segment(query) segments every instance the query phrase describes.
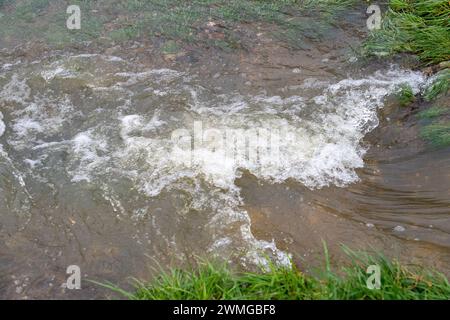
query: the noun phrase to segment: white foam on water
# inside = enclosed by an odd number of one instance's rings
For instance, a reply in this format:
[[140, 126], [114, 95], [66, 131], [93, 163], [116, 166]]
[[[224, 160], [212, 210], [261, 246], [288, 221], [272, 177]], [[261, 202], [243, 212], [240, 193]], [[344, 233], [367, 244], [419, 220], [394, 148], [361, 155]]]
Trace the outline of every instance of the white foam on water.
[[75, 114], [74, 109], [68, 97], [61, 97], [58, 101], [51, 97], [35, 96], [32, 102], [21, 103], [26, 107], [14, 110], [11, 114], [15, 117], [12, 121], [11, 127], [13, 132], [10, 143], [18, 147], [23, 148], [34, 146], [42, 143], [41, 139], [52, 136], [56, 134], [61, 133], [65, 123], [68, 123]]
[[1, 69], [7, 71], [5, 70], [10, 70], [13, 66], [13, 64], [3, 64]]
[[[1, 111], [0, 114], [0, 137], [2, 137], [5, 132], [6, 128], [5, 123], [3, 121], [3, 115]], [[4, 153], [3, 148], [3, 146], [0, 142], [0, 154], [3, 154]]]
[[0, 137], [3, 136], [4, 133], [6, 128], [5, 123], [3, 121], [3, 115], [1, 111], [0, 114]]
[[[286, 99], [279, 97], [250, 97], [240, 105], [247, 105], [249, 112], [237, 112], [231, 107], [225, 117], [221, 117], [225, 109], [219, 105], [218, 112], [214, 106], [207, 108], [207, 102], [196, 102], [199, 107], [192, 106], [191, 110], [200, 114], [202, 123], [220, 129], [224, 132], [229, 129], [250, 129], [255, 128], [264, 132], [270, 136], [255, 140], [261, 150], [271, 136], [277, 142], [279, 159], [273, 165], [262, 152], [257, 159], [252, 161], [227, 157], [227, 147], [219, 144], [213, 153], [209, 147], [198, 148], [194, 151], [177, 149], [172, 157], [178, 165], [188, 163], [193, 166], [211, 183], [222, 188], [232, 188], [239, 170], [246, 169], [259, 178], [280, 183], [290, 178], [301, 182], [310, 188], [320, 188], [331, 185], [344, 186], [358, 180], [355, 169], [363, 166], [364, 147], [359, 143], [365, 134], [378, 125], [377, 110], [382, 107], [384, 97], [393, 92], [402, 84], [406, 83], [410, 84], [414, 92], [418, 92], [425, 79], [420, 73], [398, 70], [388, 70], [383, 73], [378, 72], [366, 79], [346, 79], [326, 87], [321, 95], [315, 97], [309, 102], [310, 115], [302, 118], [300, 113], [296, 118], [294, 112], [301, 113], [306, 108], [302, 97], [290, 97]], [[231, 106], [237, 104], [235, 96], [231, 101]], [[193, 94], [195, 101], [199, 99], [197, 94]]]
[[125, 61], [120, 57], [114, 56], [110, 56], [106, 59], [109, 61], [116, 62], [121, 62]]
[[[8, 181], [8, 185], [13, 185], [18, 186], [20, 190], [16, 190], [15, 194], [19, 193], [23, 193], [26, 197], [18, 208], [11, 208], [11, 211], [18, 213], [22, 217], [26, 218], [25, 224], [29, 222], [31, 217], [30, 208], [30, 203], [32, 198], [27, 188], [25, 181], [24, 176], [21, 172], [16, 166], [14, 161], [10, 157], [8, 153], [3, 148], [3, 144], [0, 143], [0, 164], [2, 171], [5, 164], [13, 178]], [[0, 138], [4, 135], [6, 130], [6, 126], [3, 121], [4, 117], [2, 112], [0, 110]]]
[[100, 55], [98, 54], [94, 54], [84, 53], [86, 54], [73, 55], [69, 57], [68, 58], [68, 59], [72, 59], [87, 58], [97, 57]]
[[[206, 125], [223, 130], [245, 128], [255, 128], [264, 129], [271, 133], [284, 130], [288, 134], [276, 137], [279, 144], [280, 157], [277, 163], [265, 162], [261, 155], [255, 162], [240, 158], [228, 157], [224, 146], [213, 151], [207, 145], [194, 150], [171, 149], [168, 139], [128, 135], [133, 131], [138, 132], [143, 129], [145, 121], [142, 116], [134, 115], [122, 119], [122, 136], [126, 147], [114, 156], [129, 164], [133, 163], [133, 159], [146, 154], [147, 170], [141, 174], [137, 182], [143, 192], [153, 197], [161, 193], [164, 189], [176, 188], [177, 182], [185, 178], [204, 180], [212, 186], [224, 191], [214, 199], [199, 196], [199, 189], [191, 192], [197, 196], [192, 205], [201, 208], [207, 205], [217, 208], [216, 225], [228, 225], [236, 221], [244, 221], [240, 235], [253, 249], [264, 250], [273, 247], [254, 239], [246, 221], [247, 213], [238, 208], [243, 204], [235, 182], [244, 168], [259, 178], [279, 183], [289, 179], [294, 179], [313, 189], [331, 185], [345, 186], [358, 180], [355, 169], [362, 167], [365, 150], [360, 142], [364, 135], [378, 125], [377, 110], [382, 107], [384, 97], [397, 89], [399, 85], [407, 83], [412, 87], [414, 92], [418, 92], [425, 79], [420, 73], [391, 69], [383, 73], [379, 72], [365, 79], [347, 79], [328, 86], [323, 90], [323, 94], [315, 97], [309, 103], [309, 107], [315, 109], [310, 116], [304, 119], [300, 117], [287, 117], [285, 110], [301, 112], [305, 107], [303, 97], [293, 97], [283, 99], [279, 97], [242, 97], [238, 95], [230, 98], [222, 97], [222, 104], [217, 104], [213, 101], [201, 101], [201, 93], [190, 87], [192, 101], [190, 111], [195, 114], [189, 114]], [[228, 242], [222, 237], [218, 237], [218, 243], [213, 244], [214, 249]], [[288, 256], [277, 253], [273, 250], [279, 261], [288, 261]], [[259, 255], [250, 250], [248, 255], [254, 258]], [[186, 123], [180, 123], [187, 129]]]
[[12, 70], [15, 66], [20, 65], [22, 63], [20, 60], [13, 63], [9, 63], [3, 64], [1, 68], [0, 69], [0, 70], [4, 71], [8, 71]]
[[77, 75], [73, 71], [65, 69], [65, 68], [61, 66], [57, 66], [57, 67], [53, 69], [47, 70], [41, 72], [41, 76], [47, 81], [49, 81], [55, 78], [75, 78]]
[[26, 100], [29, 98], [31, 91], [30, 87], [26, 83], [26, 79], [20, 79], [18, 74], [14, 74], [11, 78], [9, 82], [4, 86], [0, 92], [0, 99], [4, 101], [11, 102], [22, 103], [26, 103]]
[[107, 145], [106, 141], [93, 138], [92, 132], [88, 131], [77, 134], [72, 141], [72, 149], [75, 155], [74, 160], [78, 163], [78, 167], [74, 173], [71, 181], [76, 182], [85, 181], [90, 182], [92, 178], [92, 173], [102, 169], [101, 167], [108, 161], [108, 155], [100, 156], [99, 153], [107, 153]]
[[[417, 93], [426, 80], [421, 73], [394, 68], [378, 72], [363, 78], [347, 79], [331, 84], [310, 80], [295, 96], [285, 97], [261, 95], [246, 96], [235, 93], [215, 95], [191, 81], [187, 74], [167, 69], [135, 71], [124, 62], [114, 59], [114, 63], [122, 68], [119, 73], [115, 68], [109, 73], [96, 73], [90, 83], [104, 83], [103, 79], [118, 79], [99, 90], [94, 90], [92, 94], [99, 99], [106, 90], [123, 90], [124, 106], [99, 113], [96, 105], [85, 115], [92, 127], [80, 131], [63, 144], [69, 149], [70, 156], [67, 171], [72, 182], [98, 184], [113, 207], [122, 213], [128, 211], [108, 183], [112, 171], [115, 178], [131, 180], [134, 186], [144, 197], [159, 197], [163, 192], [188, 193], [192, 200], [186, 204], [188, 210], [206, 211], [211, 213], [207, 228], [211, 236], [210, 251], [222, 255], [232, 252], [243, 253], [243, 263], [264, 264], [264, 253], [269, 253], [278, 263], [289, 264], [289, 255], [277, 249], [274, 242], [260, 241], [252, 235], [249, 214], [244, 210], [240, 190], [235, 182], [245, 169], [259, 179], [281, 184], [288, 179], [293, 179], [312, 189], [333, 185], [345, 186], [358, 180], [355, 169], [363, 167], [365, 150], [361, 143], [362, 138], [378, 125], [377, 110], [382, 107], [384, 98], [395, 91], [400, 84], [408, 83]], [[62, 108], [50, 107], [53, 116], [44, 116], [53, 102], [49, 97], [30, 97], [22, 79], [14, 75], [11, 81], [16, 87], [21, 86], [22, 94], [18, 96], [7, 87], [0, 92], [0, 99], [20, 101], [24, 108], [13, 113], [12, 128], [16, 142], [13, 146], [31, 147], [33, 151], [51, 152], [51, 148], [38, 146], [51, 146], [62, 141], [41, 141], [41, 135], [48, 132], [55, 133], [63, 129], [62, 123], [69, 123], [75, 107], [69, 99]], [[241, 138], [242, 131], [247, 145], [251, 144], [257, 149], [256, 156], [250, 157], [247, 152], [237, 155], [230, 152], [230, 144], [204, 140], [196, 145], [195, 122], [201, 122], [203, 130], [215, 129], [219, 135], [230, 132]], [[171, 134], [176, 130], [185, 130], [188, 148], [176, 148]], [[149, 88], [145, 92], [153, 93], [151, 104], [141, 108], [136, 100], [142, 93], [143, 87]], [[308, 97], [308, 87], [322, 92]], [[263, 152], [276, 145], [277, 154]], [[247, 135], [257, 128], [257, 137]], [[56, 64], [54, 70], [48, 75], [59, 74]], [[78, 59], [92, 59], [92, 56], [78, 57]], [[182, 98], [188, 101], [184, 104], [179, 102]], [[132, 211], [141, 212], [133, 207]]]
[[124, 86], [129, 86], [137, 83], [143, 80], [148, 79], [154, 76], [159, 76], [159, 81], [170, 81], [179, 78], [183, 73], [173, 70], [169, 69], [162, 69], [154, 69], [141, 72], [119, 72], [115, 74], [117, 76], [127, 78], [127, 81], [124, 83], [119, 83], [119, 85]]

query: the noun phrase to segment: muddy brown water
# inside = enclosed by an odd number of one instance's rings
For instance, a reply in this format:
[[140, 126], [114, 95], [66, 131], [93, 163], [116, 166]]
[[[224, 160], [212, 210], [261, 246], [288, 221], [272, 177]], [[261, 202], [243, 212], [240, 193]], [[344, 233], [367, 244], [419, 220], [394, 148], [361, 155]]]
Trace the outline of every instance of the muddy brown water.
[[[128, 49], [120, 47], [88, 49], [84, 52], [65, 50], [2, 56], [0, 74], [0, 297], [10, 299], [63, 298], [104, 298], [112, 295], [109, 291], [85, 280], [110, 281], [129, 288], [128, 278], [152, 279], [155, 265], [164, 267], [189, 263], [197, 256], [216, 256], [230, 260], [235, 267], [254, 270], [269, 255], [279, 263], [286, 263], [291, 255], [300, 268], [307, 271], [323, 263], [322, 240], [329, 246], [333, 264], [337, 266], [346, 259], [340, 244], [356, 249], [379, 251], [403, 262], [431, 266], [449, 275], [450, 249], [450, 149], [431, 149], [417, 137], [419, 127], [416, 118], [388, 99], [400, 84], [409, 83], [418, 93], [427, 79], [419, 72], [381, 62], [369, 64], [355, 60], [351, 49], [364, 38], [363, 16], [331, 31], [327, 39], [305, 40], [305, 49], [292, 50], [273, 40], [262, 26], [257, 44], [248, 52], [187, 52], [198, 57], [197, 61], [148, 58], [145, 46]], [[205, 141], [193, 154], [191, 148], [174, 149], [173, 132], [182, 128], [194, 136], [194, 123], [201, 123], [204, 129], [233, 130], [265, 129], [258, 136], [264, 138], [266, 134], [275, 139], [279, 153], [273, 162], [265, 163], [267, 146], [263, 140], [247, 140], [257, 144], [259, 155], [253, 162], [245, 157], [227, 157], [221, 144], [209, 145]], [[83, 275], [82, 290], [67, 290], [63, 285], [67, 279], [66, 268], [70, 265], [79, 265]]]

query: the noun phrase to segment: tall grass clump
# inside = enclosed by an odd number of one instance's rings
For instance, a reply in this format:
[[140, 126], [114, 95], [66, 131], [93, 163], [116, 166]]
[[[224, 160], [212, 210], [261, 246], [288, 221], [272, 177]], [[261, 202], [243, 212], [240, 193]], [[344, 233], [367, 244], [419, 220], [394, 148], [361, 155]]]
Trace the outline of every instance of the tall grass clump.
[[407, 106], [413, 102], [414, 102], [415, 98], [414, 92], [413, 91], [410, 85], [403, 85], [399, 87], [397, 94], [396, 94], [399, 101], [400, 105], [404, 107]]
[[423, 96], [426, 101], [431, 101], [435, 99], [440, 96], [445, 95], [448, 93], [450, 86], [450, 69], [444, 69], [435, 75], [431, 82], [425, 89]]
[[[174, 269], [160, 273], [154, 280], [148, 283], [137, 282], [134, 292], [128, 292], [110, 284], [102, 285], [123, 295], [127, 298], [139, 300], [282, 300], [373, 299], [398, 300], [417, 299], [448, 299], [450, 295], [450, 285], [446, 277], [439, 273], [416, 266], [406, 267], [395, 261], [390, 260], [380, 255], [374, 256], [353, 252], [346, 249], [351, 261], [347, 266], [335, 271], [332, 270], [328, 259], [325, 267], [311, 275], [304, 274], [297, 267], [277, 266], [271, 263], [269, 272], [252, 273], [248, 272], [241, 273], [231, 271], [226, 265], [207, 262], [201, 262], [195, 267], [184, 269]], [[367, 285], [368, 275], [366, 271], [369, 265], [375, 265], [379, 267], [381, 272], [381, 289], [369, 289]]]
[[383, 16], [382, 28], [371, 33], [368, 40], [364, 46], [365, 52], [370, 55], [384, 56], [399, 53], [411, 53], [418, 56], [423, 65], [436, 64], [450, 59], [450, 2], [446, 0], [390, 0], [388, 12]]

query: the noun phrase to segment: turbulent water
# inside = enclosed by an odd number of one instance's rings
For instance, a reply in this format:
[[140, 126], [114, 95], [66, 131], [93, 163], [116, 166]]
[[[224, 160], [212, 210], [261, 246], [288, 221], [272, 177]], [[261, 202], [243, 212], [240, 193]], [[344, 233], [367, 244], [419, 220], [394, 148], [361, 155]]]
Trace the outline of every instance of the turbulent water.
[[[264, 263], [266, 254], [281, 263], [289, 264], [289, 253], [278, 249], [275, 243], [256, 239], [252, 233], [249, 215], [243, 208], [244, 201], [236, 181], [246, 171], [260, 180], [275, 184], [290, 180], [296, 181], [313, 190], [327, 186], [345, 186], [359, 180], [355, 170], [364, 166], [363, 159], [366, 149], [361, 139], [378, 125], [377, 112], [383, 105], [384, 98], [406, 82], [418, 93], [425, 80], [421, 73], [402, 70], [394, 66], [371, 74], [327, 82], [310, 79], [302, 84], [294, 96], [243, 95], [236, 92], [216, 92], [205, 86], [195, 75], [168, 69], [146, 69], [113, 56], [91, 55], [59, 56], [29, 64], [4, 65], [0, 72], [0, 184], [2, 221], [0, 225], [3, 233], [15, 233], [38, 221], [42, 228], [35, 227], [34, 236], [50, 247], [71, 246], [74, 240], [78, 241], [80, 252], [70, 254], [74, 261], [93, 237], [82, 235], [91, 232], [103, 233], [102, 224], [113, 224], [116, 233], [125, 232], [120, 225], [132, 222], [139, 227], [131, 238], [151, 255], [177, 259], [189, 252], [200, 255], [206, 252], [225, 257], [233, 257], [245, 266]], [[81, 224], [85, 226], [80, 235], [73, 229]], [[23, 245], [21, 237], [12, 247]], [[107, 237], [113, 244], [115, 235]]]

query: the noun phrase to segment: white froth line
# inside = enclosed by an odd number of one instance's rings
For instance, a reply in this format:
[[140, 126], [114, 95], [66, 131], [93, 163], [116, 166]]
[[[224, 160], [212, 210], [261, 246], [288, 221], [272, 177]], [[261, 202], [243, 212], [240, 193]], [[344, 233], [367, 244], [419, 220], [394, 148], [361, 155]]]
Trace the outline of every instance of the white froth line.
[[73, 141], [63, 140], [65, 141], [55, 142], [49, 142], [40, 144], [33, 147], [32, 150], [38, 150], [52, 147], [56, 146], [63, 145], [71, 144], [72, 142]]
[[3, 115], [1, 111], [0, 114], [0, 137], [4, 134], [6, 127], [3, 121], [2, 122], [3, 118]]

